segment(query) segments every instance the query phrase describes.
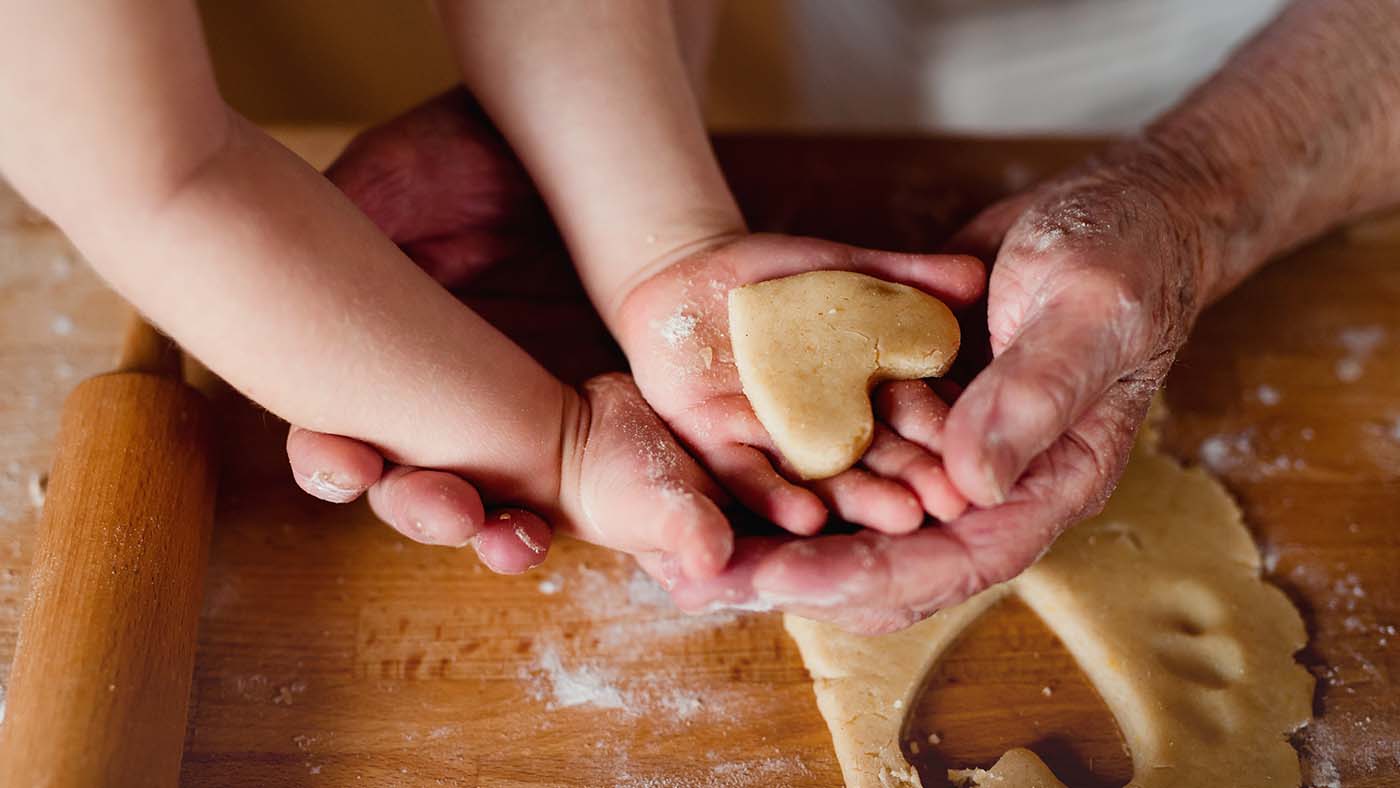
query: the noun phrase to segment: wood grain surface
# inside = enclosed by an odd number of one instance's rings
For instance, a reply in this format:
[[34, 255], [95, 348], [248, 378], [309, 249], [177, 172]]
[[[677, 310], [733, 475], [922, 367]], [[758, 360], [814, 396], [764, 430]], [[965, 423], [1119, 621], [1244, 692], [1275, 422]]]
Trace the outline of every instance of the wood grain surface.
[[[839, 786], [839, 773], [804, 670], [774, 615], [681, 616], [624, 559], [564, 540], [541, 570], [514, 579], [490, 575], [467, 553], [409, 543], [375, 522], [365, 506], [316, 503], [294, 488], [281, 453], [284, 426], [212, 381], [205, 381], [223, 426], [224, 455], [182, 779], [188, 786], [443, 785], [492, 787]], [[1376, 788], [1400, 783], [1400, 529], [1400, 215], [1358, 224], [1274, 264], [1205, 315], [1169, 381], [1166, 447], [1183, 460], [1213, 468], [1240, 501], [1278, 582], [1304, 611], [1312, 640], [1301, 658], [1320, 679], [1315, 723], [1297, 737], [1314, 783]], [[1076, 160], [1095, 147], [1088, 141], [745, 138], [719, 142], [727, 171], [755, 228], [806, 233], [888, 248], [930, 249], [980, 206]], [[57, 232], [7, 197], [0, 199], [0, 679], [7, 679], [61, 398], [81, 379], [110, 367], [125, 313]], [[1054, 636], [1023, 608], [1008, 605], [989, 614], [937, 668], [911, 719], [910, 748], [932, 787], [942, 766], [987, 765], [1010, 746], [1029, 744], [1078, 786], [1122, 786], [1131, 770], [1114, 722]], [[578, 379], [620, 360], [560, 259], [543, 259], [485, 276], [467, 299], [565, 378]], [[343, 129], [283, 131], [288, 145], [323, 166], [347, 137]]]

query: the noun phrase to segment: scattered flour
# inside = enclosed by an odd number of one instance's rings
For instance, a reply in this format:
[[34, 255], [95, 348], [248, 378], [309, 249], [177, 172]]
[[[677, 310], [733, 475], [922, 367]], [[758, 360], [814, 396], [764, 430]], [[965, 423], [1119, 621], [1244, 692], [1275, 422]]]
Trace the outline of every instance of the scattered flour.
[[[1384, 665], [1378, 665], [1357, 647], [1357, 641], [1374, 639], [1375, 645], [1384, 650], [1397, 632], [1396, 624], [1377, 621], [1376, 611], [1359, 576], [1340, 563], [1328, 569], [1301, 565], [1290, 571], [1290, 579], [1311, 598], [1316, 600], [1319, 622], [1340, 622], [1343, 633], [1324, 656], [1329, 662], [1315, 668], [1327, 714], [1311, 722], [1293, 737], [1301, 753], [1309, 786], [1342, 786], [1342, 776], [1371, 774], [1380, 769], [1400, 766], [1400, 722], [1389, 715], [1367, 713], [1373, 708], [1385, 708], [1384, 700], [1394, 696], [1390, 675]], [[1345, 702], [1328, 702], [1328, 698], [1346, 697]]]
[[50, 323], [50, 329], [55, 335], [62, 336], [69, 336], [75, 328], [71, 318], [64, 314], [60, 314], [53, 317]]
[[1197, 450], [1198, 461], [1216, 474], [1236, 473], [1251, 478], [1263, 478], [1305, 469], [1308, 465], [1303, 458], [1278, 455], [1267, 459], [1259, 456], [1255, 446], [1256, 429], [1252, 427], [1242, 430], [1212, 435], [1203, 440]]
[[535, 666], [543, 673], [551, 688], [550, 701], [546, 708], [553, 709], [587, 705], [607, 709], [624, 709], [628, 708], [621, 691], [614, 683], [616, 677], [606, 671], [586, 666], [570, 670], [565, 668], [557, 651], [551, 645], [540, 649]]
[[1281, 394], [1276, 388], [1267, 384], [1264, 384], [1257, 387], [1254, 393], [1257, 400], [1262, 404], [1269, 407], [1277, 405], [1281, 400]]
[[1341, 714], [1312, 721], [1296, 737], [1305, 767], [1304, 777], [1307, 784], [1323, 788], [1341, 788], [1343, 773], [1358, 776], [1372, 774], [1400, 766], [1400, 725], [1361, 713]]
[[1347, 354], [1334, 365], [1334, 373], [1340, 381], [1350, 383], [1359, 380], [1364, 373], [1366, 363], [1386, 338], [1385, 328], [1378, 325], [1346, 328], [1338, 333], [1337, 340]]
[[662, 588], [645, 573], [639, 571], [634, 573], [629, 577], [626, 587], [627, 598], [630, 606], [643, 608], [669, 608], [671, 604], [669, 596], [666, 591]]
[[720, 762], [710, 766], [706, 773], [700, 776], [682, 775], [668, 775], [664, 777], [635, 777], [625, 773], [611, 788], [752, 788], [756, 786], [784, 786], [792, 776], [810, 776], [811, 772], [804, 761], [795, 756], [775, 756], [770, 758]]
[[676, 346], [694, 334], [698, 321], [697, 317], [685, 313], [682, 307], [678, 307], [676, 311], [661, 324], [659, 330], [661, 337], [671, 346]]
[[[741, 618], [735, 611], [699, 616], [686, 615], [673, 607], [666, 592], [644, 573], [636, 569], [621, 582], [613, 575], [584, 565], [573, 570], [567, 579], [557, 574], [540, 583], [541, 592], [560, 594], [559, 604], [574, 607], [581, 617], [593, 623], [584, 642], [609, 664], [578, 655], [579, 641], [545, 633], [535, 642], [533, 661], [522, 669], [522, 677], [531, 682], [533, 696], [551, 710], [582, 707], [617, 711], [628, 717], [643, 716], [683, 726], [700, 717], [728, 720], [743, 719], [742, 705], [759, 703], [744, 689], [701, 694], [687, 682], [684, 667], [658, 657], [683, 644], [688, 637], [702, 637]], [[620, 670], [611, 666], [620, 661], [628, 666]]]
[[1212, 471], [1219, 472], [1232, 470], [1253, 459], [1253, 429], [1248, 429], [1240, 432], [1215, 434], [1205, 439], [1199, 446], [1198, 455], [1202, 463]]

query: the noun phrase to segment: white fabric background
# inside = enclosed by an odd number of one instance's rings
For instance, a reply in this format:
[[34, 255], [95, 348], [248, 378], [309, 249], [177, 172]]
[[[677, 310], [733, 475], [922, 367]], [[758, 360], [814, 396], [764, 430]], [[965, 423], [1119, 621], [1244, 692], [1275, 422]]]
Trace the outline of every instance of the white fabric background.
[[[763, 4], [780, 0], [730, 0], [716, 55], [737, 59], [716, 69], [715, 91], [741, 92], [743, 108], [728, 119], [719, 111], [717, 125], [774, 128], [873, 130], [929, 129], [959, 132], [998, 133], [1115, 132], [1137, 129], [1222, 63], [1229, 50], [1277, 14], [1285, 0], [781, 0], [781, 8]], [[737, 53], [736, 47], [765, 48], [764, 52]], [[782, 94], [763, 98], [764, 90]]]

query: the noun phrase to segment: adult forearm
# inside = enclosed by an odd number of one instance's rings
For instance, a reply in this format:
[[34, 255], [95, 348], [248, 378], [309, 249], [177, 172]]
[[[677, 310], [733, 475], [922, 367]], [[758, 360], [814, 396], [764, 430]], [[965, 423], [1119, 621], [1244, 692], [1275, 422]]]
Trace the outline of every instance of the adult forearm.
[[680, 50], [670, 4], [639, 0], [558, 3], [534, 1], [507, 4], [488, 0], [461, 0], [438, 3], [467, 83], [523, 161], [546, 200], [579, 267], [582, 279], [606, 320], [610, 320], [620, 296], [664, 259], [701, 240], [739, 231], [744, 225], [710, 149]]
[[1198, 290], [1204, 303], [1222, 296], [1267, 259], [1342, 222], [1400, 201], [1400, 3], [1393, 0], [1301, 0], [1236, 53], [1219, 73], [1147, 129], [1142, 136], [1109, 154], [1110, 163], [1151, 186], [1170, 210], [1186, 213], [1197, 231], [1182, 240], [1195, 246], [1200, 265]]

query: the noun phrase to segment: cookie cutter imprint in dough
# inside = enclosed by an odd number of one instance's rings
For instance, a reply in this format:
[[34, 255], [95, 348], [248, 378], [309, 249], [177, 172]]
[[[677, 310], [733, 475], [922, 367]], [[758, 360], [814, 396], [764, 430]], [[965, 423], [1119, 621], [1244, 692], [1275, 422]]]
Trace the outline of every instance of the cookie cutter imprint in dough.
[[[1224, 784], [1238, 788], [1298, 786], [1301, 781], [1299, 758], [1287, 739], [1310, 719], [1314, 679], [1292, 656], [1307, 643], [1302, 618], [1281, 590], [1262, 579], [1260, 556], [1232, 499], [1218, 482], [1199, 469], [1185, 469], [1157, 451], [1153, 430], [1144, 428], [1119, 486], [1102, 513], [1066, 531], [1046, 556], [1017, 578], [987, 590], [902, 632], [868, 638], [790, 615], [784, 620], [813, 678], [817, 704], [832, 733], [833, 743], [848, 788], [922, 788], [920, 777], [901, 752], [908, 710], [914, 708], [930, 669], [973, 621], [1010, 594], [1019, 597], [1061, 639], [1116, 719], [1135, 767], [1129, 788], [1187, 788]], [[1003, 788], [1066, 788], [1036, 756], [1025, 749], [1012, 749], [990, 770], [951, 770], [948, 777], [957, 785]]]

